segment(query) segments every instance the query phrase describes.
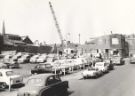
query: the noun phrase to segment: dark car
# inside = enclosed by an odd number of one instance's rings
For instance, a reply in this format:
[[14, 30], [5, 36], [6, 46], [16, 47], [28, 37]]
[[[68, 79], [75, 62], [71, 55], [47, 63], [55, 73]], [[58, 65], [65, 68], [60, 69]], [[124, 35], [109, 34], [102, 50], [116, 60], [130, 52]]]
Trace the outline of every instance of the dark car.
[[110, 59], [104, 59], [104, 61], [106, 64], [109, 70], [113, 70], [114, 69], [114, 65]]
[[67, 90], [69, 86], [68, 81], [62, 81], [59, 76], [60, 75], [48, 74], [40, 74], [36, 75], [32, 75], [32, 76], [28, 78], [27, 82], [23, 88], [19, 89], [18, 94], [17, 92], [17, 96], [65, 96], [63, 95], [67, 94]]
[[36, 74], [47, 73], [51, 73], [52, 72], [52, 68], [53, 66], [49, 63], [42, 63], [44, 64], [39, 64], [34, 67], [31, 71], [32, 74]]

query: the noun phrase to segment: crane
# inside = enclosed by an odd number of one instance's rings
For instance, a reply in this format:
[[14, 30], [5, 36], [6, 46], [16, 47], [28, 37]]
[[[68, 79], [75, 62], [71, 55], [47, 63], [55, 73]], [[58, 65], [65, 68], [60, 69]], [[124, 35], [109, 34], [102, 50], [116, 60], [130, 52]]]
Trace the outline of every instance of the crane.
[[55, 20], [55, 25], [57, 29], [58, 34], [61, 41], [61, 45], [63, 48], [64, 44], [64, 41], [60, 28], [56, 17], [55, 14], [53, 7], [50, 1], [49, 0], [49, 5], [53, 16], [54, 22]]

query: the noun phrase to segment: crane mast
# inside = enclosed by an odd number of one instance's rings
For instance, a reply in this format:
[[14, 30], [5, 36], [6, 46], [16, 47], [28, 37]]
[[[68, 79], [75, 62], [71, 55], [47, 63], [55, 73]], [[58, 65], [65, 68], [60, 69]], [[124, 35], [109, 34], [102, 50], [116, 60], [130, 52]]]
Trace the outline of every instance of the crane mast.
[[63, 47], [64, 43], [63, 37], [58, 23], [57, 19], [55, 15], [55, 13], [53, 9], [53, 7], [50, 1], [49, 2], [50, 8], [53, 16], [53, 20], [54, 19], [57, 30], [58, 34], [60, 38], [62, 47]]

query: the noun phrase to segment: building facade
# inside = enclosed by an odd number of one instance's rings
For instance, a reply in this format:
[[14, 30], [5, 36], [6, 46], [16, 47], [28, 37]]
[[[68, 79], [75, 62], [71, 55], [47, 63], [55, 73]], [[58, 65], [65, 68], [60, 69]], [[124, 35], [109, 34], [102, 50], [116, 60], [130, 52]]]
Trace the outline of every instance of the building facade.
[[85, 53], [89, 53], [88, 52], [93, 54], [100, 53], [104, 56], [107, 57], [109, 57], [115, 54], [119, 55], [123, 57], [128, 56], [128, 44], [125, 40], [125, 36], [124, 36], [120, 34], [109, 34], [111, 35], [106, 35], [96, 38], [93, 40], [89, 42], [88, 42], [84, 45], [79, 48]]

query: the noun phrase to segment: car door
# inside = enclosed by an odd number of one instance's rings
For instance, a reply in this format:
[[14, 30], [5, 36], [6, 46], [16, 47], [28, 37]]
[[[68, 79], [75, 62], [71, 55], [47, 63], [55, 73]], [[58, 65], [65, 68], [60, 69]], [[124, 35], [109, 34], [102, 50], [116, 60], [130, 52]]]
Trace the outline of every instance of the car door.
[[44, 95], [42, 96], [58, 96], [56, 95], [57, 93], [56, 94], [57, 91], [54, 80], [54, 76], [49, 76], [46, 81], [46, 87], [47, 85], [46, 90], [45, 89], [43, 93]]

